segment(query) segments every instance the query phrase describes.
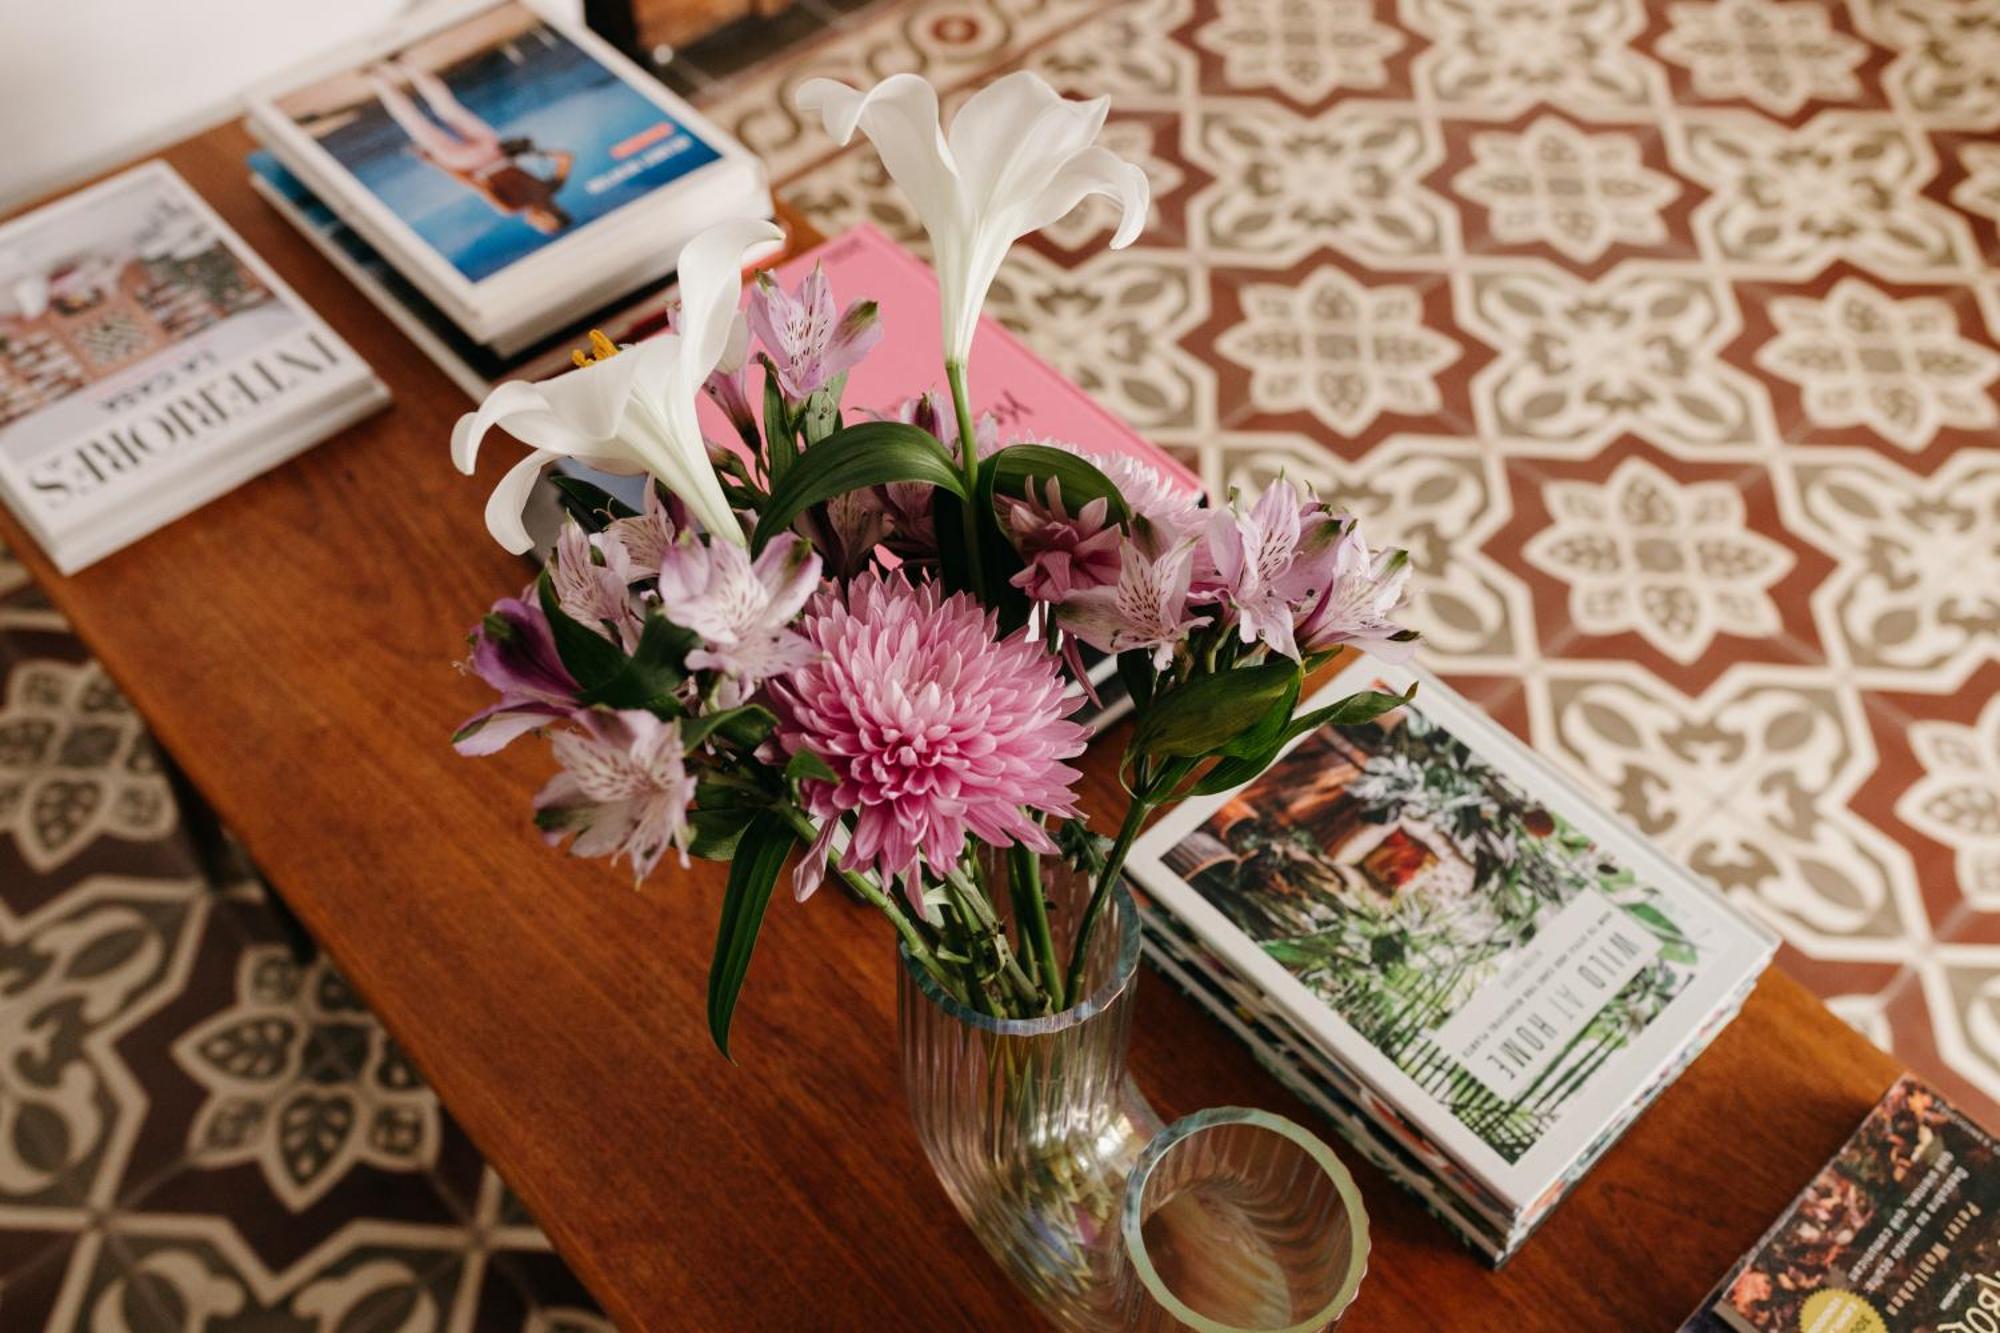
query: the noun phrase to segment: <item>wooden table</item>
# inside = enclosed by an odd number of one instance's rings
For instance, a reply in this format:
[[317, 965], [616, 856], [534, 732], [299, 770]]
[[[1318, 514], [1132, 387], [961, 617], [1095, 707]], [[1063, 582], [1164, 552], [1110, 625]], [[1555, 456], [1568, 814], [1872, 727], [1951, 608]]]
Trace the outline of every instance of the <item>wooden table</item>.
[[[483, 762], [457, 758], [446, 738], [488, 695], [455, 669], [470, 624], [526, 575], [482, 530], [481, 506], [503, 458], [467, 481], [447, 461], [448, 430], [467, 404], [435, 369], [248, 189], [245, 134], [231, 125], [194, 137], [165, 155], [376, 367], [395, 393], [393, 408], [72, 579], [58, 577], [4, 510], [0, 529], [283, 896], [375, 1009], [610, 1314], [630, 1329], [989, 1329], [1034, 1326], [1033, 1312], [978, 1249], [934, 1181], [908, 1127], [897, 1077], [891, 936], [881, 921], [836, 893], [775, 901], [735, 1026], [736, 1068], [711, 1048], [701, 1004], [722, 875], [704, 862], [634, 891], [621, 872], [546, 850], [527, 824], [527, 802], [550, 763], [532, 743]], [[1898, 1070], [1786, 976], [1770, 974], [1712, 1049], [1643, 1117], [1503, 1273], [1491, 1273], [1400, 1190], [1357, 1163], [1376, 1238], [1370, 1271], [1347, 1326], [1357, 1329], [1670, 1329], [1845, 1138]], [[1224, 1103], [1264, 1105], [1311, 1123], [1311, 1115], [1261, 1072], [1242, 1048], [1155, 975], [1143, 984], [1133, 1060], [1143, 1087], [1169, 1115]]]

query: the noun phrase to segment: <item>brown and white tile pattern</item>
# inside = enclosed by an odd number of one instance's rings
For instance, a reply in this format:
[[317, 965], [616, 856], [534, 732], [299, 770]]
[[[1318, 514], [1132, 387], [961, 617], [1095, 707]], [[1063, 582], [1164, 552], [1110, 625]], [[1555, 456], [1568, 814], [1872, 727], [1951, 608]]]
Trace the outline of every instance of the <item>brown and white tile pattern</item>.
[[922, 67], [959, 99], [992, 74], [1025, 65], [1076, 94], [1113, 97], [1111, 132], [1156, 183], [1154, 223], [1129, 252], [1104, 253], [1104, 214], [1083, 213], [1018, 251], [996, 289], [995, 312], [1105, 402], [1200, 468], [1210, 485], [1254, 487], [1281, 472], [1310, 482], [1413, 551], [1430, 662], [1612, 805], [1787, 936], [1784, 961], [1858, 1026], [1969, 1097], [2000, 1097], [2000, 754], [1994, 753], [2000, 639], [2000, 7], [1951, 0], [1237, 0], [889, 0], [806, 55], [732, 83], [709, 108], [776, 159], [781, 187], [828, 228], [868, 217], [922, 244], [866, 147], [837, 153], [785, 108], [808, 71], [861, 79]]

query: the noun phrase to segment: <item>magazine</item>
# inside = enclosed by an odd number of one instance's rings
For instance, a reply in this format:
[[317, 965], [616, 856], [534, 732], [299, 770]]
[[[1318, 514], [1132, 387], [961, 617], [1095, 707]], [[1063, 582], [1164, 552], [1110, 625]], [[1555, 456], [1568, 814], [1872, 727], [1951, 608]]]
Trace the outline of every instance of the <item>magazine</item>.
[[0, 227], [0, 470], [0, 492], [66, 572], [196, 506], [383, 404], [387, 395], [368, 367], [165, 164], [149, 163]]
[[679, 245], [705, 218], [771, 212], [760, 163], [587, 30], [554, 20], [518, 0], [433, 9], [251, 97], [250, 124], [276, 156], [470, 335], [505, 355], [547, 328], [552, 303], [569, 311], [625, 292], [670, 270]]
[[1400, 693], [1419, 683], [1416, 701], [1359, 727], [1327, 727], [1299, 739], [1262, 777], [1230, 794], [1192, 799], [1167, 814], [1135, 847], [1128, 869], [1143, 891], [1346, 1075], [1354, 1101], [1467, 1176], [1456, 1191], [1504, 1217], [1527, 1218], [1567, 1187], [1622, 1124], [1714, 1030], [1713, 1016], [1734, 1006], [1776, 942], [1616, 822], [1525, 749], [1428, 676], [1357, 659], [1321, 692], [1326, 701], [1372, 686]]
[[1740, 1333], [1810, 1333], [1822, 1329], [1882, 1333], [1963, 1333], [2000, 1327], [2000, 1169], [1992, 1136], [1918, 1079], [1901, 1077], [1853, 1135], [1685, 1328]]

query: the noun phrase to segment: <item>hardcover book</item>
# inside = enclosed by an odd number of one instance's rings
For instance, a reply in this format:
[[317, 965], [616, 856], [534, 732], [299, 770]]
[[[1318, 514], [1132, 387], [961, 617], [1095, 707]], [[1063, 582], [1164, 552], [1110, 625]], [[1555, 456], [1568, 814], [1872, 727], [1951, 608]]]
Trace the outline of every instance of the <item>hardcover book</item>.
[[1852, 1330], [1856, 1333], [1967, 1333], [2000, 1328], [2000, 1169], [1992, 1136], [1922, 1082], [1907, 1074], [1893, 1086], [1855, 1133], [1723, 1284], [1717, 1297], [1683, 1327], [1701, 1333], [1815, 1333], [1819, 1330]]
[[1226, 984], [1274, 1035], [1264, 1042], [1421, 1163], [1421, 1171], [1497, 1232], [1479, 1239], [1490, 1254], [1509, 1251], [1733, 1012], [1774, 949], [1773, 939], [1583, 796], [1561, 776], [1431, 677], [1358, 658], [1323, 689], [1324, 701], [1370, 687], [1399, 692], [1419, 683], [1416, 700], [1368, 724], [1326, 727], [1302, 737], [1260, 778], [1231, 794], [1195, 798], [1170, 811], [1135, 847], [1128, 870], [1150, 901], [1154, 939], [1184, 965], [1206, 957], [1209, 984]]
[[0, 479], [0, 492], [66, 573], [203, 503], [383, 404], [387, 394], [367, 366], [165, 164], [149, 163], [0, 227]]
[[757, 160], [588, 30], [558, 21], [517, 0], [483, 0], [425, 12], [278, 81], [250, 98], [249, 125], [278, 158], [474, 340], [509, 355], [589, 306], [626, 294], [670, 270], [680, 243], [709, 220], [771, 211], [763, 170]]

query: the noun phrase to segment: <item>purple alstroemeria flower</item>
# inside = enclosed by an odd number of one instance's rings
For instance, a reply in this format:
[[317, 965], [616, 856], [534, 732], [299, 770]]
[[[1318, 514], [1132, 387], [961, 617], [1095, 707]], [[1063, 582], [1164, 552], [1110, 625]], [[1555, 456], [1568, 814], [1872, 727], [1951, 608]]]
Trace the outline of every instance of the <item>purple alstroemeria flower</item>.
[[1155, 667], [1164, 669], [1191, 632], [1210, 623], [1210, 617], [1190, 614], [1190, 589], [1196, 538], [1192, 535], [1171, 538], [1142, 517], [1134, 517], [1131, 534], [1121, 543], [1119, 571], [1116, 582], [1079, 592], [1056, 608], [1057, 621], [1069, 633], [1103, 652], [1115, 654], [1138, 649], [1150, 651]]
[[688, 813], [698, 780], [687, 771], [679, 725], [641, 710], [613, 711], [598, 709], [579, 716], [577, 729], [557, 732], [551, 747], [562, 769], [535, 798], [536, 822], [552, 845], [573, 834], [572, 855], [627, 857], [639, 882], [649, 876], [669, 848], [677, 850], [685, 867], [689, 837]]
[[473, 635], [469, 669], [500, 693], [500, 700], [467, 720], [453, 736], [453, 744], [460, 754], [475, 756], [494, 754], [522, 734], [576, 713], [580, 687], [563, 665], [549, 625], [530, 589], [522, 597], [499, 600]]
[[1389, 617], [1403, 604], [1411, 568], [1407, 551], [1385, 547], [1371, 551], [1359, 532], [1358, 522], [1350, 519], [1338, 527], [1338, 536], [1309, 575], [1316, 583], [1298, 602], [1294, 629], [1299, 650], [1308, 655], [1347, 645], [1355, 646], [1386, 662], [1406, 662], [1413, 656], [1418, 635], [1394, 623]]
[[1331, 520], [1321, 504], [1282, 478], [1272, 482], [1247, 513], [1232, 507], [1213, 514], [1206, 533], [1203, 567], [1197, 571], [1197, 601], [1216, 601], [1236, 616], [1239, 635], [1245, 645], [1261, 641], [1280, 654], [1296, 659], [1300, 656], [1293, 629], [1293, 602], [1314, 585], [1312, 551], [1320, 544], [1332, 545]]
[[663, 611], [672, 622], [698, 634], [704, 643], [686, 656], [691, 668], [720, 671], [724, 679], [715, 703], [731, 708], [747, 700], [765, 679], [801, 665], [812, 657], [813, 647], [790, 626], [821, 579], [821, 560], [806, 541], [788, 532], [772, 540], [754, 562], [743, 549], [727, 543], [704, 543], [688, 534], [673, 544], [661, 565], [658, 587]]
[[837, 314], [833, 294], [820, 266], [816, 264], [795, 295], [785, 291], [763, 273], [759, 275], [747, 309], [749, 326], [776, 369], [782, 391], [790, 402], [802, 401], [859, 362], [883, 335], [879, 309], [874, 301], [857, 301]]

